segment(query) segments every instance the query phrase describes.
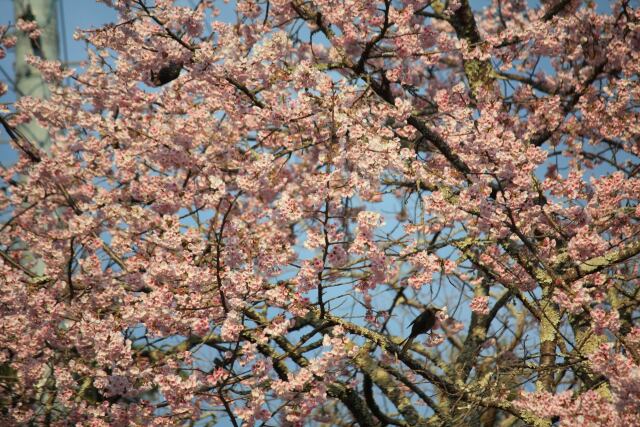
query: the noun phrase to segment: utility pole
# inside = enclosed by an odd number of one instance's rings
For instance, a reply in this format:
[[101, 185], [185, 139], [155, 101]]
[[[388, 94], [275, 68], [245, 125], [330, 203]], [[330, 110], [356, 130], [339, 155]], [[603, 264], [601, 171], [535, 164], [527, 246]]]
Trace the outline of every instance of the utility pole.
[[[20, 19], [27, 21], [36, 21], [41, 32], [40, 36], [35, 40], [30, 38], [23, 31], [16, 31], [15, 64], [15, 92], [16, 99], [26, 95], [38, 98], [45, 98], [49, 97], [49, 92], [38, 70], [28, 65], [25, 59], [26, 55], [30, 54], [49, 60], [58, 59], [58, 34], [56, 4], [57, 0], [13, 0], [15, 23]], [[53, 408], [51, 402], [52, 393], [49, 389], [52, 380], [51, 369], [47, 368], [38, 382], [37, 404], [45, 410], [45, 421], [49, 422]], [[38, 145], [43, 151], [48, 151], [50, 144], [47, 130], [39, 126], [34, 120], [19, 127], [20, 131], [33, 143]], [[30, 251], [25, 251], [22, 256], [21, 264], [25, 265], [38, 276], [42, 276], [45, 270], [42, 261], [34, 257]], [[0, 374], [10, 378], [17, 375], [8, 363], [0, 363]], [[24, 242], [17, 241], [14, 245], [24, 248]]]
[[[57, 0], [14, 0], [14, 14], [16, 23], [20, 18], [26, 21], [36, 21], [41, 32], [40, 36], [35, 40], [30, 38], [23, 31], [16, 31], [15, 64], [15, 81], [16, 99], [26, 95], [38, 98], [48, 98], [49, 92], [46, 85], [43, 81], [40, 72], [26, 62], [25, 57], [30, 54], [49, 60], [58, 59], [58, 27], [56, 6]], [[43, 151], [48, 151], [50, 144], [48, 131], [33, 121], [19, 126], [19, 130], [33, 143], [37, 144]], [[31, 252], [24, 253], [23, 261], [26, 265], [30, 265], [32, 271], [41, 276], [44, 272], [44, 264], [39, 260], [33, 259]]]
[[[40, 38], [34, 40], [30, 39], [27, 34], [17, 31], [15, 74], [16, 88], [16, 98], [26, 95], [39, 98], [45, 98], [49, 97], [49, 92], [38, 70], [27, 64], [24, 56], [31, 54], [49, 60], [54, 60], [59, 58], [58, 41], [57, 0], [14, 0], [14, 12], [15, 20], [22, 19], [26, 21], [36, 21], [41, 32]], [[34, 122], [19, 127], [21, 131], [33, 142], [38, 144], [42, 149], [47, 150], [49, 145], [47, 130], [42, 128]]]

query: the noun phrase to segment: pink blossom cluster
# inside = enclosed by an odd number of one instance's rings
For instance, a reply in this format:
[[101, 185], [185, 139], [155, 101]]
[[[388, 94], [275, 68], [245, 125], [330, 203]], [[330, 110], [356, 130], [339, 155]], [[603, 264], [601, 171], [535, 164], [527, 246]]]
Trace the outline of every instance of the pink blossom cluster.
[[41, 35], [41, 31], [39, 28], [38, 23], [34, 20], [27, 20], [20, 18], [16, 22], [15, 27], [20, 31], [27, 33], [29, 38], [34, 40], [39, 38]]
[[[32, 56], [25, 58], [49, 88], [47, 98], [27, 96], [0, 105], [0, 126], [19, 158], [0, 172], [0, 425], [181, 425], [213, 422], [227, 425], [397, 425], [535, 424], [640, 426], [640, 326], [637, 313], [640, 278], [640, 7], [626, 0], [615, 0], [606, 5], [579, 1], [490, 1], [481, 11], [470, 1], [273, 0], [201, 1], [102, 0], [119, 14], [116, 22], [74, 34], [89, 47], [81, 67]], [[0, 60], [22, 39], [44, 37], [33, 20], [0, 26]], [[428, 345], [397, 349], [415, 325], [405, 314], [441, 306], [431, 332], [414, 337]], [[30, 123], [46, 129], [47, 141], [36, 141], [25, 128]], [[11, 85], [0, 81], [3, 100]]]
[[488, 297], [484, 296], [477, 296], [473, 298], [470, 304], [470, 308], [473, 312], [478, 314], [485, 315], [489, 313]]

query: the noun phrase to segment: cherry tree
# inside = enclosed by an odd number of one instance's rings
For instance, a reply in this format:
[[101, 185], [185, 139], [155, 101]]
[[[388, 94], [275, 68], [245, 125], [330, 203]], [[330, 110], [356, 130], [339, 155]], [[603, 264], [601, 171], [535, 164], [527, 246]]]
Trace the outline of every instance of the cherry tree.
[[[2, 172], [0, 243], [0, 422], [4, 425], [227, 425], [640, 426], [640, 259], [640, 8], [630, 0], [611, 1], [608, 7], [578, 0], [494, 1], [482, 10], [468, 0], [239, 0], [234, 4], [201, 0], [195, 5], [167, 0], [102, 0], [119, 12], [118, 22], [75, 34], [87, 43], [87, 62], [75, 70], [32, 55], [28, 59], [50, 85], [50, 99], [23, 98], [4, 107], [0, 122], [21, 158]], [[430, 306], [440, 308], [434, 329], [399, 351], [414, 318]], [[51, 146], [44, 152], [19, 129], [32, 119], [48, 130]], [[36, 27], [0, 28], [1, 55], [15, 43], [12, 31], [38, 32]]]

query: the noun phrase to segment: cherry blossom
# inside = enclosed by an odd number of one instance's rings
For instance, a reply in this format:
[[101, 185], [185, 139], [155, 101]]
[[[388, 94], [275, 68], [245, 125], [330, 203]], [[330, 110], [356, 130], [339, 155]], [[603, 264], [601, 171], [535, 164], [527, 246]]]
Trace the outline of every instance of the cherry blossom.
[[[75, 32], [75, 38], [86, 43], [86, 60], [79, 66], [27, 56], [50, 90], [47, 99], [24, 96], [10, 103], [11, 82], [0, 82], [0, 123], [19, 160], [0, 171], [0, 425], [342, 425], [583, 425], [640, 426], [640, 327], [637, 308], [640, 279], [640, 116], [640, 9], [631, 1], [491, 1], [483, 9], [468, 1], [271, 0], [201, 1], [102, 0], [119, 14], [116, 23]], [[441, 308], [434, 332], [400, 353], [412, 320], [429, 307]], [[42, 37], [34, 20], [0, 25], [0, 61], [21, 37]], [[48, 141], [34, 141], [23, 125], [33, 121], [47, 131]]]

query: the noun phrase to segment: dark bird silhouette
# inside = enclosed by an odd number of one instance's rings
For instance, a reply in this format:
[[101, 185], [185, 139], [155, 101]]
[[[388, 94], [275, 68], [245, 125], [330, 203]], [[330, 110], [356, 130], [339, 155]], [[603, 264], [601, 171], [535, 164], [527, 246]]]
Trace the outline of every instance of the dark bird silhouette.
[[154, 86], [158, 87], [170, 82], [178, 78], [183, 67], [183, 63], [172, 61], [164, 66], [156, 73], [152, 71], [151, 74], [151, 81]]
[[410, 335], [400, 344], [403, 344], [400, 354], [404, 354], [411, 345], [416, 337], [421, 334], [429, 332], [435, 324], [436, 320], [436, 313], [442, 309], [432, 307], [428, 307], [425, 311], [415, 318], [410, 324], [412, 327]]

